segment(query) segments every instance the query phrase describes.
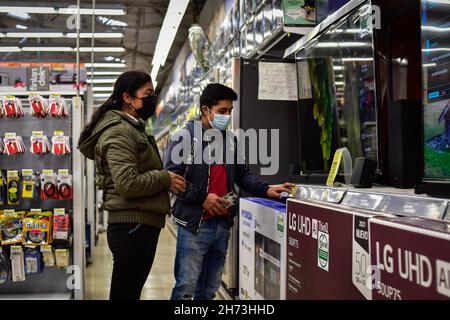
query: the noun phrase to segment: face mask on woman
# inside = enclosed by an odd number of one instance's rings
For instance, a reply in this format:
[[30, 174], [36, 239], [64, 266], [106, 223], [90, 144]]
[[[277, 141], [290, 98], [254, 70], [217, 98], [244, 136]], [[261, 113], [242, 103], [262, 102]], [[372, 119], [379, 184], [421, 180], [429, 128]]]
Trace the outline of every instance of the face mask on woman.
[[136, 112], [141, 119], [145, 121], [149, 119], [150, 117], [154, 115], [156, 108], [156, 96], [152, 95], [142, 98], [134, 97], [141, 100], [142, 102], [142, 108], [138, 109], [135, 109]]

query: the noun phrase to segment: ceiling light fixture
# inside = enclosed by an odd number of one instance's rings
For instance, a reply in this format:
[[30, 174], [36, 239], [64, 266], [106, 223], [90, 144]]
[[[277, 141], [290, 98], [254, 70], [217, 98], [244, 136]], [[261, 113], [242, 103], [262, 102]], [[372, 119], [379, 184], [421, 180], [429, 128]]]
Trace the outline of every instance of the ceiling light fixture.
[[93, 68], [91, 67], [98, 68], [125, 68], [126, 66], [126, 64], [122, 63], [85, 63], [85, 67], [88, 68]]
[[189, 0], [171, 0], [168, 7], [158, 38], [155, 50], [155, 54], [152, 61], [152, 65], [151, 76], [154, 82], [154, 85], [156, 89], [156, 81], [160, 68], [164, 66], [178, 30], [180, 24], [189, 4]]
[[[31, 7], [9, 6], [0, 6], [0, 12], [5, 13], [11, 13], [20, 14], [24, 13], [41, 14], [69, 14], [67, 15], [77, 14], [78, 10], [76, 6], [66, 7]], [[106, 15], [113, 16], [124, 15], [126, 12], [122, 9], [106, 9], [96, 8], [95, 10], [91, 9], [84, 8], [80, 8], [80, 15], [93, 15], [91, 14], [99, 15]]]

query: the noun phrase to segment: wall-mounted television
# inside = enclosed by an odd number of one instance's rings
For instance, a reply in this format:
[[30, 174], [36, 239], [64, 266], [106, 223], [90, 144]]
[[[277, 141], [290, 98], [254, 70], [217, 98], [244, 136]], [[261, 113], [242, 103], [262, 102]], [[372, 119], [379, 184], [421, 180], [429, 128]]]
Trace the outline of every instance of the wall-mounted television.
[[422, 0], [422, 24], [421, 28], [422, 36], [423, 89], [424, 115], [424, 161], [425, 165], [424, 176], [425, 180], [445, 180], [450, 181], [450, 1], [436, 0]]
[[377, 117], [377, 109], [375, 89], [375, 76], [373, 38], [373, 33], [368, 22], [371, 2], [367, 1], [333, 23], [324, 31], [305, 43], [296, 55], [298, 73], [299, 95], [301, 162], [300, 171], [305, 172], [329, 172], [334, 152], [341, 147], [347, 147], [353, 159], [363, 157], [376, 161], [378, 160]]

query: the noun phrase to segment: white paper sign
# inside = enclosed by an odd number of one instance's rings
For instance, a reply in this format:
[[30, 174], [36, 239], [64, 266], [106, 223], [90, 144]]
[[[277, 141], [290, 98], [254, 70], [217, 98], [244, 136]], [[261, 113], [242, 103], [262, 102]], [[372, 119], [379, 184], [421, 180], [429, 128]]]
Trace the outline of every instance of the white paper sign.
[[296, 68], [296, 64], [292, 63], [283, 63], [261, 62], [259, 64], [259, 81], [258, 100], [271, 100], [294, 101], [298, 101], [297, 75]]
[[312, 91], [308, 62], [306, 61], [300, 61], [297, 63], [298, 73], [299, 95], [299, 99], [312, 99]]

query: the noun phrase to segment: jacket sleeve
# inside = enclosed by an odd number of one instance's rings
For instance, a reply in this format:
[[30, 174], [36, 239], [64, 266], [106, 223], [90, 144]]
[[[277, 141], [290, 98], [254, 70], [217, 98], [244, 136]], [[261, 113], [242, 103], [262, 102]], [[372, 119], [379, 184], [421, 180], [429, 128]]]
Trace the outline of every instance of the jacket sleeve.
[[[197, 184], [186, 180], [186, 191], [178, 195], [179, 200], [185, 203], [190, 204], [203, 204], [206, 199], [207, 195], [207, 183], [201, 184]], [[185, 162], [181, 160], [181, 163], [176, 163], [172, 157], [172, 153], [175, 146], [182, 142], [182, 139], [189, 139], [191, 138], [185, 134], [181, 135], [181, 139], [172, 138], [169, 142], [164, 156], [164, 166], [166, 170], [170, 171], [185, 177], [186, 173], [187, 166]], [[186, 158], [183, 154], [181, 158]], [[190, 139], [189, 141], [189, 145], [191, 145]]]
[[[237, 185], [245, 191], [251, 194], [256, 197], [267, 197], [267, 191], [269, 187], [268, 183], [261, 180], [252, 174], [247, 163], [243, 154], [236, 150], [235, 157], [235, 181]], [[235, 138], [235, 147], [239, 142]]]
[[102, 134], [107, 137], [101, 143], [102, 154], [106, 155], [106, 160], [110, 170], [115, 187], [121, 196], [125, 198], [136, 198], [150, 196], [154, 195], [164, 190], [168, 190], [170, 186], [171, 180], [169, 173], [167, 171], [153, 170], [142, 173], [138, 173], [137, 144], [136, 139], [129, 133], [124, 130], [120, 130], [119, 125], [107, 130], [108, 134]]
[[240, 164], [236, 164], [236, 174], [235, 181], [237, 185], [245, 191], [257, 197], [267, 197], [267, 191], [269, 187], [268, 183], [263, 181], [259, 179], [250, 172], [248, 165]]

